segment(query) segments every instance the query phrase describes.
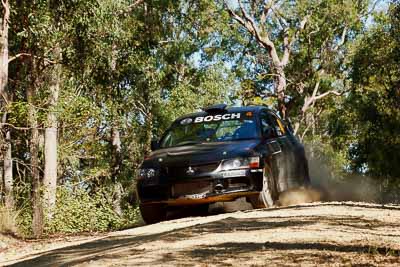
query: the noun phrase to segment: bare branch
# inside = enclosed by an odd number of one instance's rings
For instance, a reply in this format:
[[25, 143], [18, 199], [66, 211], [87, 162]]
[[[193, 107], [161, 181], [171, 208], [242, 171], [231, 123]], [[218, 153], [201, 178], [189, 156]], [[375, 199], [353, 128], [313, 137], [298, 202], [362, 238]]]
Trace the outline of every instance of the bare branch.
[[127, 7], [125, 8], [127, 9], [121, 10], [119, 11], [119, 15], [125, 15], [133, 11], [134, 9], [135, 8], [145, 0], [138, 0], [136, 1], [132, 4]]
[[141, 113], [143, 113], [141, 114], [147, 118], [149, 118], [148, 112], [148, 108], [146, 108], [146, 107], [142, 102], [138, 101], [134, 103], [133, 104], [135, 109]]
[[307, 126], [305, 130], [303, 132], [300, 138], [301, 141], [303, 141], [306, 134], [310, 128], [311, 126], [311, 124], [307, 124]]
[[138, 5], [144, 1], [142, 0], [138, 0], [132, 4], [131, 5], [126, 8], [128, 9], [132, 9], [136, 7]]
[[284, 29], [288, 28], [288, 24], [287, 20], [281, 12], [279, 12], [279, 10], [275, 8], [271, 7], [272, 12], [276, 15], [275, 16], [279, 23], [282, 28], [282, 29], [286, 30]]
[[266, 19], [268, 15], [270, 9], [272, 8], [274, 1], [270, 1], [268, 4], [266, 3], [263, 8], [260, 18], [260, 24], [263, 29], [263, 25], [266, 23]]
[[228, 12], [233, 19], [234, 19], [247, 29], [250, 31], [247, 27], [246, 24], [246, 22], [239, 16], [235, 13], [233, 9], [230, 8], [226, 1], [224, 1], [226, 8], [227, 6]]
[[303, 122], [305, 118], [305, 114], [302, 114], [300, 121], [299, 121], [295, 123], [294, 134], [297, 135], [297, 133], [300, 127], [300, 124], [303, 123]]
[[340, 92], [339, 92], [335, 90], [332, 90], [328, 91], [324, 93], [314, 97], [314, 101], [325, 97], [331, 94], [338, 96], [339, 96], [343, 95], [344, 91]]
[[10, 63], [15, 60], [21, 57], [26, 57], [24, 56], [29, 57], [31, 57], [31, 54], [25, 53], [22, 53], [18, 54], [10, 58], [9, 57], [8, 63]]
[[10, 104], [9, 103], [8, 96], [7, 98], [7, 93], [6, 92], [2, 92], [1, 95], [1, 96], [3, 99], [6, 105]]
[[234, 12], [229, 6], [225, 0], [224, 2], [226, 6], [231, 17], [237, 21], [249, 31], [256, 39], [261, 46], [267, 49], [270, 55], [275, 66], [280, 66], [280, 60], [276, 50], [275, 46], [271, 40], [269, 39], [268, 34], [264, 31], [262, 33], [254, 21], [249, 15], [246, 11], [241, 1], [238, 0], [238, 2], [243, 18]]
[[3, 128], [4, 126], [8, 126], [16, 130], [25, 130], [23, 131], [34, 129], [45, 129], [43, 128], [39, 128], [35, 127], [37, 128], [29, 127], [19, 127], [12, 125], [14, 124], [6, 123], [0, 123], [0, 128]]
[[341, 38], [341, 39], [338, 44], [334, 46], [332, 50], [335, 51], [337, 51], [340, 47], [341, 46], [345, 43], [346, 39], [347, 30], [348, 30], [347, 26], [345, 26], [342, 33]]
[[368, 10], [367, 8], [367, 11], [364, 15], [364, 17], [366, 17], [372, 14], [375, 10], [377, 4], [383, 0], [377, 0], [373, 2], [372, 7]]
[[23, 161], [17, 158], [16, 158], [11, 159], [15, 162], [17, 162], [17, 163], [22, 165], [31, 171], [32, 171], [33, 168], [37, 168], [38, 169], [42, 172], [43, 172], [43, 170], [40, 166], [36, 165], [34, 165], [26, 163]]
[[302, 113], [305, 113], [311, 105], [312, 104], [314, 103], [316, 94], [319, 88], [320, 83], [320, 79], [319, 78], [316, 84], [315, 84], [313, 92], [311, 96], [309, 97], [306, 96], [304, 102], [304, 104], [302, 108]]
[[[284, 54], [282, 58], [282, 65], [285, 66], [286, 66], [289, 60], [289, 57], [294, 44], [299, 38], [300, 33], [303, 31], [310, 17], [310, 14], [304, 16], [300, 23], [300, 24], [294, 35], [289, 42], [289, 37], [288, 35], [284, 37]], [[288, 28], [284, 30], [286, 31], [287, 30], [288, 32]]]
[[33, 57], [39, 59], [43, 59], [46, 63], [51, 64], [58, 64], [59, 62], [51, 60], [47, 58], [38, 56], [32, 56], [32, 54], [26, 53], [21, 53], [19, 54], [18, 54], [10, 58], [9, 59], [8, 63], [10, 63], [15, 60], [21, 57]]

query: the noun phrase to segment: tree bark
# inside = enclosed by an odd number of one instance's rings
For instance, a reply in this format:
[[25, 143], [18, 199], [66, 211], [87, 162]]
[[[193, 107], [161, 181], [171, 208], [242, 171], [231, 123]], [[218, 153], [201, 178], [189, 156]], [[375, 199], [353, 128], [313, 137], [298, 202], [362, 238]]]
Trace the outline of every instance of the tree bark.
[[8, 40], [9, 21], [10, 17], [10, 6], [8, 0], [2, 0], [3, 11], [3, 15], [1, 27], [0, 32], [0, 96], [5, 99], [4, 94], [7, 88], [8, 78], [9, 53]]
[[275, 80], [275, 86], [277, 95], [278, 103], [278, 108], [282, 119], [286, 119], [286, 106], [285, 99], [286, 81], [286, 77], [285, 72], [283, 67], [279, 66], [277, 67], [276, 68], [277, 77]]
[[41, 179], [39, 169], [39, 135], [37, 117], [37, 112], [34, 101], [34, 97], [36, 93], [36, 88], [33, 82], [27, 89], [28, 111], [28, 122], [31, 129], [30, 148], [30, 161], [31, 167], [32, 189], [32, 206], [33, 210], [32, 227], [33, 234], [35, 238], [41, 237], [43, 233], [44, 224], [43, 217], [43, 208], [41, 194]]
[[[112, 150], [111, 171], [111, 177], [113, 185], [113, 204], [112, 202], [114, 212], [120, 216], [124, 215], [123, 214], [121, 204], [122, 199], [123, 189], [122, 185], [118, 179], [118, 177], [121, 171], [122, 163], [122, 149], [120, 136], [120, 132], [117, 118], [118, 118], [118, 109], [114, 113], [114, 117], [112, 118], [111, 139]], [[112, 75], [116, 72], [117, 64], [118, 49], [116, 44], [113, 44], [112, 47], [110, 65], [111, 73]], [[114, 89], [113, 86], [110, 86], [111, 93]]]
[[112, 148], [112, 170], [113, 194], [113, 208], [114, 212], [120, 216], [122, 216], [122, 210], [121, 205], [123, 190], [121, 183], [118, 180], [118, 175], [120, 174], [122, 162], [122, 150], [120, 136], [120, 132], [117, 126], [114, 125], [112, 128], [111, 138]]
[[[5, 200], [5, 204], [7, 208], [13, 209], [14, 207], [13, 186], [13, 168], [12, 153], [11, 134], [11, 130], [7, 128], [5, 135], [5, 150], [3, 158], [3, 169], [4, 171], [3, 176], [4, 182]], [[6, 118], [6, 114], [4, 114], [5, 119]]]
[[111, 139], [112, 147], [112, 164], [113, 162], [112, 169], [112, 179], [114, 183], [117, 181], [117, 177], [119, 174], [121, 170], [121, 163], [122, 159], [121, 150], [122, 150], [120, 136], [120, 132], [116, 125], [112, 126], [111, 135], [112, 141]]
[[[58, 128], [58, 121], [55, 109], [58, 103], [59, 91], [60, 91], [61, 69], [61, 64], [55, 64], [51, 73], [49, 104], [47, 118], [47, 124], [45, 130], [45, 136], [44, 157], [45, 161], [43, 183], [43, 202], [44, 200], [46, 218], [50, 221], [53, 217], [56, 201], [57, 174], [58, 162], [58, 156], [57, 152], [58, 142], [57, 138]], [[61, 49], [57, 46], [52, 50], [57, 61], [61, 60]]]
[[[8, 35], [9, 28], [10, 10], [10, 5], [8, 0], [2, 0], [3, 14], [0, 32], [0, 98], [1, 108], [4, 112], [2, 119], [2, 123], [7, 123], [7, 113], [4, 109], [7, 104], [10, 100], [10, 94], [7, 93], [8, 77], [9, 54]], [[6, 207], [10, 208], [14, 208], [13, 187], [13, 167], [12, 156], [11, 133], [11, 128], [1, 129], [1, 130], [5, 130], [4, 137], [3, 171], [3, 173], [5, 200]]]

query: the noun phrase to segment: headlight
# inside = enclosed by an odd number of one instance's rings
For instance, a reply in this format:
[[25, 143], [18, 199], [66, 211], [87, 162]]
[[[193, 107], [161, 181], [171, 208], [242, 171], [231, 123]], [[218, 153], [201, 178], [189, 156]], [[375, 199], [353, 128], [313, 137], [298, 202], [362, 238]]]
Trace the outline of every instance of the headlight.
[[260, 158], [258, 157], [249, 157], [247, 158], [239, 158], [228, 160], [223, 161], [221, 167], [221, 169], [222, 171], [227, 170], [239, 169], [258, 168], [260, 165]]
[[151, 168], [146, 168], [142, 169], [139, 169], [139, 178], [144, 179], [146, 179], [154, 177], [156, 174], [156, 173], [155, 169]]

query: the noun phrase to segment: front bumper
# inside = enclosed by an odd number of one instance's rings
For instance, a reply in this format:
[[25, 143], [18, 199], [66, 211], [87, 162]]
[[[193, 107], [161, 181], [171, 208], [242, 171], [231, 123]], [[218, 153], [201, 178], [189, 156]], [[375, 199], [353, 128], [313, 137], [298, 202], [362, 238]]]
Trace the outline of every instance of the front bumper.
[[158, 177], [151, 180], [147, 179], [138, 181], [137, 188], [139, 199], [142, 205], [151, 204], [164, 204], [170, 206], [180, 206], [202, 204], [229, 201], [233, 201], [238, 198], [243, 197], [257, 196], [262, 188], [262, 169], [248, 170], [240, 173], [240, 176], [232, 176], [236, 173], [234, 172], [227, 176], [220, 173], [206, 177], [185, 177], [180, 179], [176, 179], [164, 177]]

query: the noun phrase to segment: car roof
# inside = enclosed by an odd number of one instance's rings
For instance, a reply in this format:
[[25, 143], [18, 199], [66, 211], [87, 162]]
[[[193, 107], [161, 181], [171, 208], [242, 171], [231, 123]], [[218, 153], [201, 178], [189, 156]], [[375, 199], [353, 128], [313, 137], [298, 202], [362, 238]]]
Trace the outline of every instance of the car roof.
[[192, 117], [206, 116], [210, 114], [226, 113], [245, 112], [251, 112], [258, 113], [262, 110], [266, 110], [274, 112], [268, 107], [266, 106], [256, 106], [250, 105], [252, 106], [233, 107], [229, 107], [225, 109], [221, 109], [221, 111], [220, 112], [216, 111], [212, 112], [213, 113], [204, 111], [187, 114], [180, 117], [175, 120], [179, 121], [185, 118]]

